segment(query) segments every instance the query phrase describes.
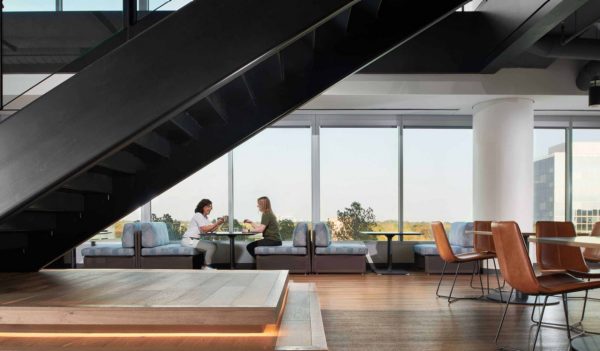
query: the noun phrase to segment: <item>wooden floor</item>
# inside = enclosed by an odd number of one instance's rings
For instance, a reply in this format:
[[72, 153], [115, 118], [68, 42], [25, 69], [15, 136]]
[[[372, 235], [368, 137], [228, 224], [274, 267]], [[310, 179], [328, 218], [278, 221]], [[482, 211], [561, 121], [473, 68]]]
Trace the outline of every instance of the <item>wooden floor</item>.
[[[503, 306], [497, 303], [482, 301], [459, 301], [450, 305], [443, 299], [437, 299], [434, 294], [438, 276], [415, 274], [409, 276], [345, 275], [323, 275], [313, 276], [291, 275], [290, 279], [296, 282], [310, 282], [315, 283], [320, 301], [327, 343], [330, 350], [496, 350], [493, 339]], [[100, 338], [62, 337], [58, 338], [38, 337], [20, 337], [0, 335], [0, 350], [234, 350], [273, 350], [276, 338], [267, 335], [256, 337], [249, 336], [215, 337], [112, 337]], [[530, 307], [513, 306], [509, 309], [503, 336], [498, 344], [508, 349], [528, 350], [533, 330], [529, 321]], [[542, 331], [537, 350], [567, 350], [566, 332], [559, 330], [546, 328]], [[600, 331], [600, 302], [592, 301], [588, 305], [585, 327]], [[545, 320], [563, 321], [562, 306], [547, 308]], [[579, 314], [581, 301], [571, 301], [570, 306], [572, 320]], [[454, 292], [472, 294], [474, 290], [467, 288], [460, 288]], [[468, 276], [460, 276], [458, 284], [467, 285]]]

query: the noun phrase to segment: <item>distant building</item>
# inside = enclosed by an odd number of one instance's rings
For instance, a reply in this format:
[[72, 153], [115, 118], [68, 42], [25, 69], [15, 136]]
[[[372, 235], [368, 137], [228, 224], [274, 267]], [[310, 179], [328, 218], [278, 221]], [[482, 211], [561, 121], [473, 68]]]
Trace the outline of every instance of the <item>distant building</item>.
[[[600, 220], [600, 142], [574, 142], [573, 147], [573, 222], [575, 223], [577, 232], [590, 233], [594, 223]], [[549, 148], [547, 156], [534, 160], [534, 220], [564, 220], [565, 216], [565, 144], [559, 144]]]

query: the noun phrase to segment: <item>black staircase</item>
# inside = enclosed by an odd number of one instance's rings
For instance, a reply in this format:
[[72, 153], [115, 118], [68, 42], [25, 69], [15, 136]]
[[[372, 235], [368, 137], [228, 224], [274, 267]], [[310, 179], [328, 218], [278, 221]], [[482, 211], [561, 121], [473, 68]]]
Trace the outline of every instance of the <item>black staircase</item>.
[[363, 67], [447, 15], [466, 1], [462, 0], [426, 1], [364, 0], [197, 0], [170, 15], [125, 44], [99, 59], [62, 84], [38, 99], [0, 125], [0, 271], [36, 271], [112, 223], [230, 150], [267, 126], [291, 112], [335, 83]]

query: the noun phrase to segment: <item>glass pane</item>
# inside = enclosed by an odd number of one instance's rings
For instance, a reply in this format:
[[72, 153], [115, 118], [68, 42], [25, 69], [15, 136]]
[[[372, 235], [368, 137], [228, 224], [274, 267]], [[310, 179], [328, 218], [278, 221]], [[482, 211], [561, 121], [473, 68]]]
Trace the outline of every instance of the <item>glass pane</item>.
[[170, 236], [172, 240], [178, 240], [185, 233], [190, 220], [194, 214], [194, 209], [200, 201], [205, 198], [211, 200], [213, 204], [213, 209], [209, 217], [210, 220], [216, 220], [216, 218], [228, 214], [228, 168], [227, 155], [224, 155], [199, 171], [155, 198], [151, 201], [153, 220], [162, 221], [166, 222], [169, 228]]
[[565, 157], [565, 129], [535, 129], [534, 134], [534, 221], [547, 220], [564, 221], [565, 217], [565, 172], [566, 168]]
[[448, 225], [454, 221], [472, 221], [472, 194], [473, 154], [472, 129], [404, 129], [404, 162], [403, 166], [404, 174], [403, 182], [404, 198], [404, 230], [422, 232], [425, 236], [406, 237], [406, 240], [433, 240], [430, 225], [432, 221], [440, 221]]
[[78, 0], [63, 0], [63, 11], [122, 11], [123, 7], [123, 0], [104, 0], [100, 1]]
[[56, 0], [4, 0], [3, 3], [4, 7], [2, 12], [23, 12], [46, 11], [56, 11]]
[[107, 228], [101, 231], [82, 244], [76, 247], [76, 261], [79, 266], [83, 265], [83, 257], [81, 254], [81, 250], [86, 247], [95, 246], [109, 245], [117, 243], [121, 243], [121, 240], [123, 232], [123, 228], [126, 223], [131, 223], [140, 221], [141, 217], [141, 209], [140, 207]]
[[266, 196], [271, 200], [272, 208], [279, 222], [281, 235], [283, 240], [291, 240], [293, 229], [296, 223], [302, 221], [306, 222], [310, 221], [311, 207], [311, 165], [310, 161], [311, 147], [311, 136], [309, 128], [271, 128], [263, 131], [234, 150], [234, 214], [238, 223], [246, 219], [260, 222], [260, 214], [257, 208], [257, 197]]
[[594, 223], [600, 220], [597, 214], [600, 207], [600, 129], [573, 129], [573, 221], [577, 223], [582, 223], [577, 227], [579, 233], [590, 233]]
[[[194, 0], [172, 0], [170, 1], [169, 1], [158, 9], [160, 11], [175, 11], [179, 9], [189, 3], [193, 1]], [[150, 1], [151, 5], [157, 5], [155, 4], [162, 2], [159, 0], [152, 0]], [[156, 8], [161, 5], [159, 4], [160, 5], [153, 7]]]
[[[321, 177], [321, 220], [328, 222], [333, 234], [334, 240], [374, 240], [372, 236], [360, 234], [360, 231], [398, 231], [398, 132], [396, 128], [322, 128], [320, 141], [321, 153], [320, 157]], [[385, 236], [376, 237], [381, 240], [385, 240]]]

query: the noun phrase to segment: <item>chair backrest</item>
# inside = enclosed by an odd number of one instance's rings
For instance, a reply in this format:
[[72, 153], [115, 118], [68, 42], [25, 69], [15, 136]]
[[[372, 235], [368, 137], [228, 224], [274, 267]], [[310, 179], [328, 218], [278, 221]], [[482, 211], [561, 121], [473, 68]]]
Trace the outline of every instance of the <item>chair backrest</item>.
[[448, 234], [448, 238], [450, 245], [455, 245], [463, 247], [473, 247], [473, 233], [466, 233], [473, 230], [473, 222], [453, 222], [451, 225], [450, 230]]
[[[480, 235], [475, 234], [473, 239], [474, 241], [474, 250], [477, 252], [484, 252], [495, 253], [495, 249], [494, 242], [492, 236]], [[491, 227], [492, 221], [474, 221], [474, 231], [484, 231], [491, 232]]]
[[497, 257], [499, 262], [501, 274], [510, 286], [524, 293], [533, 294], [539, 293], [539, 283], [535, 275], [522, 234], [517, 223], [512, 221], [504, 222], [492, 222], [492, 233]]
[[442, 259], [447, 263], [451, 263], [456, 261], [457, 259], [452, 249], [448, 238], [442, 222], [436, 221], [437, 222], [432, 222], [431, 226], [436, 246], [439, 254]]
[[[585, 248], [583, 252], [583, 255], [585, 259], [593, 262], [600, 262], [600, 248]], [[596, 222], [593, 227], [591, 234], [591, 236], [600, 236], [600, 222]]]
[[168, 229], [166, 223], [162, 222], [140, 222], [141, 230], [141, 245], [145, 248], [150, 248], [170, 244]]
[[293, 246], [298, 247], [307, 247], [309, 242], [308, 235], [308, 226], [306, 222], [301, 222], [297, 223], [294, 229], [292, 237], [293, 241]]
[[314, 227], [314, 245], [317, 247], [328, 247], [331, 243], [332, 239], [331, 232], [327, 224], [322, 222], [317, 222]]
[[121, 236], [122, 242], [122, 247], [125, 248], [131, 248], [135, 247], [135, 235], [136, 231], [139, 231], [139, 223], [125, 223], [123, 227], [122, 238]]
[[[560, 270], [573, 270], [586, 272], [590, 269], [585, 262], [580, 248], [563, 245], [547, 244], [536, 243], [536, 252], [537, 262], [541, 271]], [[576, 232], [572, 222], [544, 221], [538, 221], [536, 224], [536, 237], [576, 237]]]

